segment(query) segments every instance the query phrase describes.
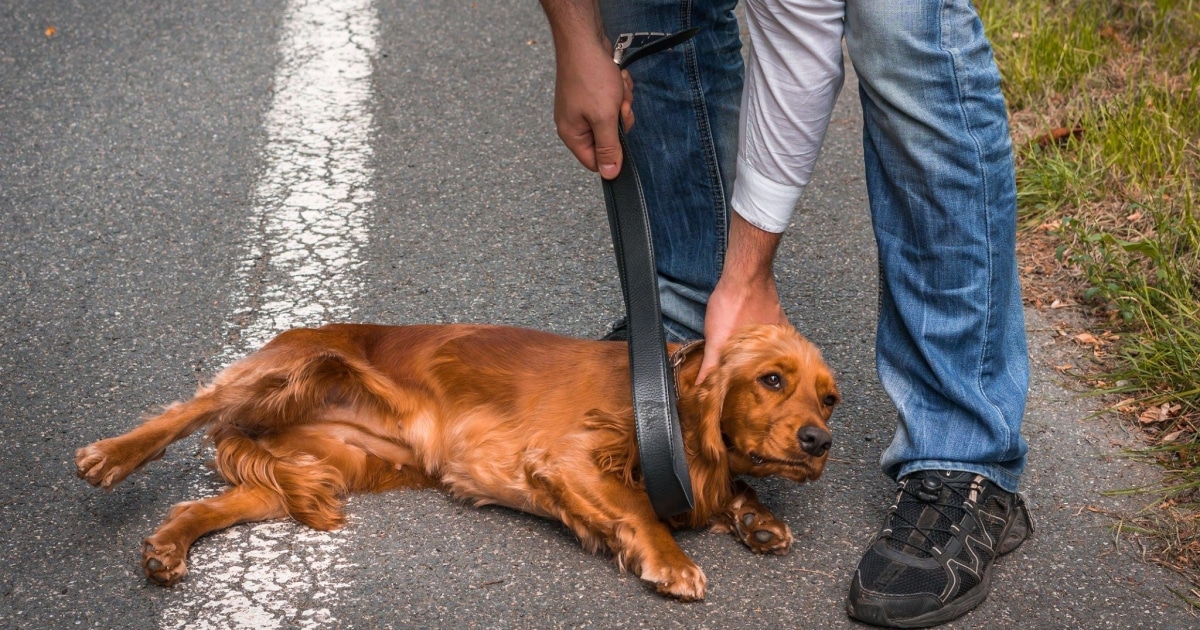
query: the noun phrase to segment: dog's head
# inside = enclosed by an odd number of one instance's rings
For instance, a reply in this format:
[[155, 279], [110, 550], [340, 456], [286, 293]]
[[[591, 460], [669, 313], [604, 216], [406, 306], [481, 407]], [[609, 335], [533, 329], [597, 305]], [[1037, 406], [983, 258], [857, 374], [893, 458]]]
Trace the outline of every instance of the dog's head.
[[[815, 346], [789, 326], [762, 325], [741, 329], [722, 347], [720, 363], [699, 386], [702, 403], [703, 424], [709, 432], [709, 448], [725, 448], [732, 473], [758, 476], [777, 475], [799, 482], [815, 480], [822, 474], [832, 442], [828, 421], [840, 397], [832, 372]], [[720, 426], [719, 437], [710, 430]]]

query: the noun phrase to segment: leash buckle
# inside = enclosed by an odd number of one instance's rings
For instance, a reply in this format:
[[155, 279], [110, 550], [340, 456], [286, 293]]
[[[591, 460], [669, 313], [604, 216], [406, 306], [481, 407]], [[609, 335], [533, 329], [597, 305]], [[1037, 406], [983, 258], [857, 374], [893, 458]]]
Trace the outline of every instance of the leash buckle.
[[668, 33], [656, 32], [638, 32], [620, 34], [614, 47], [613, 61], [620, 65], [628, 51], [632, 49], [636, 50], [649, 43], [665, 37], [669, 35]]

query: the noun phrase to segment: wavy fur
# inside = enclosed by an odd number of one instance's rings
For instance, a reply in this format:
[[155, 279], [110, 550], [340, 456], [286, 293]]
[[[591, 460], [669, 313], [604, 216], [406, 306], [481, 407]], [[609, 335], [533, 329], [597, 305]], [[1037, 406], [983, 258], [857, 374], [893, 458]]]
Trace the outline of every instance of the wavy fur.
[[[187, 549], [199, 535], [240, 522], [288, 516], [319, 530], [343, 526], [343, 497], [354, 492], [374, 492], [404, 487], [440, 487], [473, 504], [500, 504], [562, 521], [577, 534], [586, 549], [611, 551], [619, 566], [634, 572], [666, 594], [686, 600], [704, 597], [705, 575], [675, 544], [667, 527], [728, 527], [731, 518], [754, 510], [775, 541], [769, 544], [747, 533], [739, 536], [757, 552], [785, 553], [792, 537], [734, 476], [777, 474], [803, 482], [820, 476], [826, 455], [805, 453], [797, 440], [798, 429], [815, 425], [826, 431], [836, 385], [816, 349], [789, 327], [746, 328], [723, 349], [721, 365], [702, 384], [694, 385], [702, 352], [689, 351], [677, 371], [681, 426], [696, 502], [694, 510], [663, 523], [656, 518], [643, 490], [629, 392], [627, 350], [624, 344], [569, 339], [535, 331], [491, 326], [408, 326], [333, 325], [285, 332], [255, 353], [227, 368], [189, 402], [173, 405], [126, 435], [96, 442], [76, 452], [79, 475], [106, 489], [160, 454], [171, 443], [206, 425], [216, 452], [216, 468], [233, 487], [222, 496], [178, 505], [146, 544], [142, 563], [150, 579], [169, 586], [184, 576]], [[765, 385], [769, 374], [781, 376], [779, 387]]]

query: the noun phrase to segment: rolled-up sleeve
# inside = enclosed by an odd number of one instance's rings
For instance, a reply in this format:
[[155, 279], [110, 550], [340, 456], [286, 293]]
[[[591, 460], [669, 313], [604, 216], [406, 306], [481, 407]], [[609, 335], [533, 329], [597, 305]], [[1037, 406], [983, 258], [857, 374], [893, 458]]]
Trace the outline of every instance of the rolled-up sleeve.
[[739, 123], [739, 148], [732, 206], [744, 219], [763, 230], [778, 233], [786, 229], [803, 190], [809, 182], [844, 78], [841, 40], [845, 5], [842, 0], [748, 0], [746, 12], [751, 42]]

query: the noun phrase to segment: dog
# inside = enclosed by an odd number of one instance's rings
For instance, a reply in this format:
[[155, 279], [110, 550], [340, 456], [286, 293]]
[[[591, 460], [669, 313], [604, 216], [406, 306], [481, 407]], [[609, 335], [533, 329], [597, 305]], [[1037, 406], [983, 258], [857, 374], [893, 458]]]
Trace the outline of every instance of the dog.
[[216, 450], [214, 466], [232, 487], [217, 497], [178, 503], [142, 547], [142, 567], [151, 582], [171, 587], [186, 575], [187, 550], [198, 537], [239, 523], [289, 517], [321, 531], [343, 526], [342, 500], [348, 493], [436, 487], [475, 505], [497, 504], [563, 522], [590, 551], [608, 550], [621, 569], [633, 572], [661, 593], [687, 602], [705, 598], [706, 576], [672, 539], [671, 528], [708, 528], [733, 534], [757, 553], [786, 554], [792, 542], [791, 532], [760, 503], [749, 485], [736, 477], [777, 475], [801, 483], [822, 475], [832, 440], [827, 421], [840, 398], [834, 377], [816, 347], [789, 326], [765, 325], [740, 329], [722, 349], [718, 366], [697, 384], [704, 342], [669, 346], [676, 368], [679, 419], [695, 500], [694, 509], [663, 522], [658, 519], [642, 485], [632, 407], [627, 345], [623, 342], [579, 340], [527, 329], [482, 325], [410, 325], [335, 324], [285, 331], [256, 352], [222, 370], [189, 401], [175, 403], [126, 434], [76, 450], [77, 475], [106, 491], [146, 464], [163, 456], [167, 446], [205, 426]]

